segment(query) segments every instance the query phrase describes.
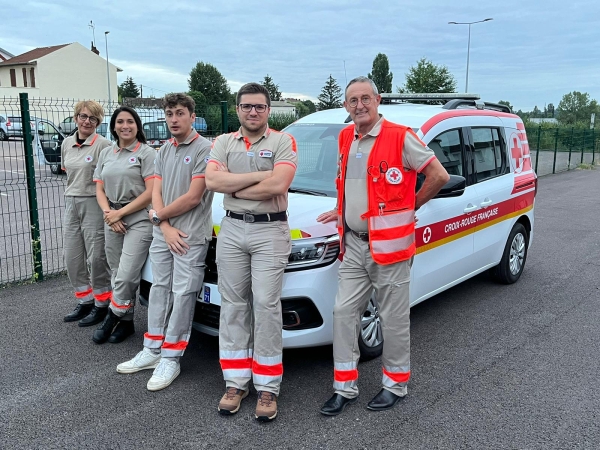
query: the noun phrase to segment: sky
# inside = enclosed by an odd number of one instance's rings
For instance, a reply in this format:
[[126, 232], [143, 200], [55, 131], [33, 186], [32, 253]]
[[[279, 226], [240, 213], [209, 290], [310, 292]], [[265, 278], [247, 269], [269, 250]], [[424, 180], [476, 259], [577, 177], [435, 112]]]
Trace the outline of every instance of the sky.
[[439, 0], [363, 1], [352, 0], [288, 1], [263, 0], [259, 2], [232, 0], [130, 0], [94, 2], [26, 0], [5, 5], [0, 23], [0, 47], [16, 55], [35, 48], [77, 42], [89, 48], [94, 35], [102, 57], [108, 44], [109, 61], [121, 68], [119, 84], [129, 76], [142, 87], [144, 96], [161, 96], [168, 92], [188, 91], [189, 72], [200, 61], [213, 64], [227, 80], [233, 93], [246, 82], [263, 80], [269, 74], [285, 97], [316, 99], [330, 74], [344, 87], [348, 80], [371, 72], [373, 60], [378, 53], [385, 53], [389, 59], [394, 89], [404, 84], [406, 72], [423, 57], [448, 68], [457, 80], [458, 92], [465, 92], [465, 82], [469, 25], [448, 25], [450, 21], [471, 22], [490, 18], [494, 20], [471, 25], [469, 92], [479, 94], [484, 101], [509, 101], [515, 110], [527, 111], [551, 103], [557, 106], [564, 94], [573, 91], [587, 92], [600, 102], [600, 1]]

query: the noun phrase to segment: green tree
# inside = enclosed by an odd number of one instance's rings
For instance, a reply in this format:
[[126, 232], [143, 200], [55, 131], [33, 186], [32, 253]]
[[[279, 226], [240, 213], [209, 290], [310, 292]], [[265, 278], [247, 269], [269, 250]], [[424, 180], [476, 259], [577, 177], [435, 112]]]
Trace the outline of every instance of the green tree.
[[583, 124], [589, 124], [591, 115], [593, 113], [600, 113], [597, 100], [590, 100], [589, 94], [576, 91], [574, 91], [564, 95], [556, 109], [556, 116], [558, 121], [563, 125], [574, 125], [578, 123]]
[[122, 98], [136, 98], [140, 97], [140, 91], [138, 87], [131, 77], [126, 77], [126, 79], [119, 87], [119, 93]]
[[379, 91], [379, 93], [392, 93], [392, 83], [393, 75], [390, 71], [388, 57], [382, 53], [378, 53], [376, 57], [373, 59], [372, 72], [367, 75], [369, 79], [373, 80]]
[[442, 65], [437, 65], [423, 57], [418, 61], [416, 66], [412, 66], [405, 75], [406, 81], [403, 87], [398, 87], [398, 92], [403, 93], [451, 93], [456, 91], [457, 84], [455, 79], [446, 66]]
[[548, 118], [549, 117], [554, 118], [555, 114], [555, 108], [553, 104], [554, 103], [549, 103], [547, 107]]
[[511, 109], [512, 112], [513, 108], [509, 101], [500, 100], [498, 103], [499, 104], [507, 106]]
[[342, 106], [341, 98], [342, 96], [342, 91], [337, 82], [330, 73], [330, 75], [322, 89], [321, 93], [318, 97], [319, 102], [317, 106], [318, 110], [325, 110], [329, 109], [338, 108]]
[[282, 95], [280, 91], [279, 90], [279, 86], [273, 82], [273, 79], [267, 74], [264, 78], [263, 82], [261, 84], [268, 90], [271, 101], [277, 101], [282, 100]]
[[195, 103], [195, 112], [197, 116], [202, 117], [205, 113], [207, 104], [205, 96], [200, 92], [196, 91], [191, 91], [187, 94], [194, 99]]
[[307, 107], [310, 114], [316, 112], [316, 105], [310, 100], [308, 99], [301, 102]]
[[294, 103], [294, 104], [296, 108], [296, 113], [298, 118], [304, 117], [310, 113], [309, 109], [302, 101]]
[[226, 80], [216, 67], [209, 63], [198, 62], [195, 67], [191, 70], [188, 82], [190, 91], [197, 91], [203, 94], [208, 105], [213, 105], [219, 104], [221, 100], [229, 101], [230, 90]]

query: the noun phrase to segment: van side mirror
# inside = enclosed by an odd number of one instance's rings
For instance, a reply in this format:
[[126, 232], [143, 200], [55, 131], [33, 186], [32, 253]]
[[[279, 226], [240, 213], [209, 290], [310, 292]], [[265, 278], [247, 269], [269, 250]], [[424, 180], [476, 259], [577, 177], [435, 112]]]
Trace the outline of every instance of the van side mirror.
[[457, 197], [462, 195], [466, 187], [466, 180], [464, 177], [456, 175], [450, 175], [450, 180], [445, 184], [434, 198], [442, 198]]

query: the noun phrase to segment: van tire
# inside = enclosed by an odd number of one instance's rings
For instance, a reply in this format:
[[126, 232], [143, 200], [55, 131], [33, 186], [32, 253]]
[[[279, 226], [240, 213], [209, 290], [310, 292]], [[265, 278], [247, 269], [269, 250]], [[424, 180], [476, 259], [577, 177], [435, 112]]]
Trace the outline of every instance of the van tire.
[[64, 172], [61, 167], [60, 164], [51, 164], [50, 166], [50, 170], [52, 174], [54, 174], [59, 175], [64, 173]]
[[8, 136], [6, 132], [4, 130], [0, 129], [0, 140], [3, 141], [8, 141]]
[[520, 223], [516, 223], [513, 227], [507, 241], [500, 263], [492, 271], [494, 278], [499, 282], [505, 284], [513, 284], [519, 279], [524, 269], [528, 251], [528, 235], [524, 226]]
[[361, 318], [360, 329], [358, 340], [358, 344], [360, 352], [360, 361], [363, 362], [379, 357], [382, 353], [383, 347], [383, 338], [377, 302], [373, 293], [366, 308]]

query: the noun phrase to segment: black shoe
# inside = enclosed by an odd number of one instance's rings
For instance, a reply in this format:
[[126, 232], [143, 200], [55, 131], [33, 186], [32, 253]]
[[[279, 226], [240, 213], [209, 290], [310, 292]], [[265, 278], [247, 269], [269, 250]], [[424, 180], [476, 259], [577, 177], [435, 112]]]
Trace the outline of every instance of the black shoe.
[[393, 393], [385, 389], [381, 389], [381, 390], [367, 405], [367, 409], [374, 411], [381, 411], [391, 409], [400, 399], [404, 398]]
[[116, 326], [120, 323], [120, 318], [113, 313], [113, 312], [109, 310], [106, 315], [102, 324], [99, 328], [95, 330], [92, 339], [95, 343], [99, 344], [103, 344], [108, 340]]
[[95, 325], [103, 321], [106, 315], [109, 308], [105, 307], [99, 308], [101, 307], [94, 306], [91, 310], [89, 314], [78, 322], [80, 327], [86, 327]]
[[93, 308], [93, 304], [78, 304], [74, 310], [62, 319], [66, 322], [72, 322], [77, 321], [87, 316]]
[[320, 411], [323, 415], [333, 416], [337, 415], [343, 412], [343, 411], [347, 405], [355, 403], [357, 401], [357, 397], [353, 398], [347, 398], [341, 395], [336, 393], [324, 404]]
[[110, 336], [108, 340], [109, 343], [120, 343], [130, 336], [134, 334], [135, 332], [134, 324], [132, 320], [120, 320], [113, 332]]

